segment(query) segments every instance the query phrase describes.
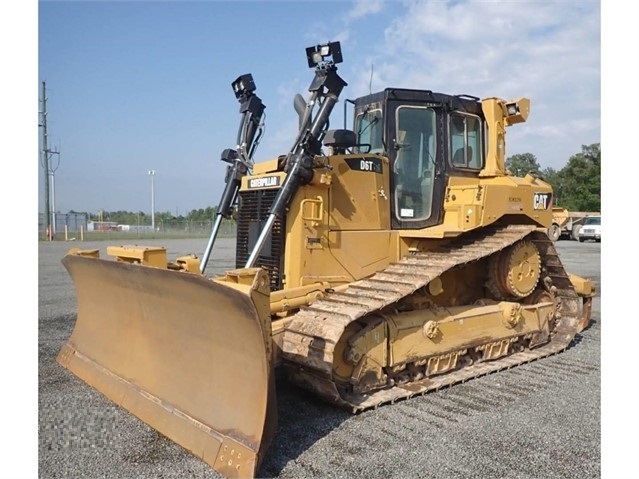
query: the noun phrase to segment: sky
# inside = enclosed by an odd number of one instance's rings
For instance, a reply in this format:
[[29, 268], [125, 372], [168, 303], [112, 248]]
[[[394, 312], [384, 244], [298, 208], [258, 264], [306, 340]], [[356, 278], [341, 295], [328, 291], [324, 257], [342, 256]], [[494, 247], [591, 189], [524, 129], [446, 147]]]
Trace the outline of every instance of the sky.
[[[226, 165], [219, 160], [222, 150], [235, 147], [240, 114], [230, 83], [245, 72], [253, 74], [258, 94], [266, 106], [264, 136], [254, 155], [257, 162], [289, 152], [297, 132], [297, 116], [292, 103], [296, 92], [306, 97], [313, 73], [306, 63], [305, 47], [340, 40], [344, 59], [337, 70], [348, 84], [331, 118], [331, 125], [343, 126], [344, 100], [392, 87], [428, 89], [445, 93], [509, 99], [524, 96], [532, 100], [528, 122], [507, 130], [507, 154], [533, 153], [542, 167], [561, 169], [582, 146], [601, 142], [601, 13], [599, 1], [362, 1], [324, 1], [131, 1], [41, 1], [38, 5], [38, 98], [46, 82], [48, 148], [60, 152], [52, 157], [52, 204], [57, 212], [140, 211], [150, 214], [152, 202], [156, 211], [186, 215], [189, 211], [219, 204]], [[39, 211], [44, 211], [43, 169], [39, 166]]]

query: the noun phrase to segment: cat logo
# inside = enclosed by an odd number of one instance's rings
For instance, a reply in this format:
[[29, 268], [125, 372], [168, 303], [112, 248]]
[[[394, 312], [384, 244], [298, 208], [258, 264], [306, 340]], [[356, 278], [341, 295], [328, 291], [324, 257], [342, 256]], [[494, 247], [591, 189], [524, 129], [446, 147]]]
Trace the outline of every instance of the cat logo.
[[279, 186], [280, 182], [280, 176], [266, 176], [262, 177], [252, 178], [248, 180], [248, 189], [266, 188]]
[[546, 210], [551, 208], [552, 204], [552, 193], [534, 193], [533, 202], [533, 208], [536, 210]]

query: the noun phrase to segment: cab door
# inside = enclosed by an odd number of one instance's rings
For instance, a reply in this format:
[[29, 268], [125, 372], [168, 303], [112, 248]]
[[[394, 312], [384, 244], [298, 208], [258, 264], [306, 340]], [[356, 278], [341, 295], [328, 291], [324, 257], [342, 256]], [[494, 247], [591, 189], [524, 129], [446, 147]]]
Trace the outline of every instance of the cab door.
[[392, 193], [391, 208], [391, 221], [393, 229], [418, 229], [439, 224], [442, 216], [442, 206], [445, 178], [441, 160], [444, 142], [441, 130], [438, 126], [442, 123], [441, 109], [415, 103], [403, 103], [388, 101], [386, 114], [388, 121], [389, 155], [391, 166], [391, 189]]

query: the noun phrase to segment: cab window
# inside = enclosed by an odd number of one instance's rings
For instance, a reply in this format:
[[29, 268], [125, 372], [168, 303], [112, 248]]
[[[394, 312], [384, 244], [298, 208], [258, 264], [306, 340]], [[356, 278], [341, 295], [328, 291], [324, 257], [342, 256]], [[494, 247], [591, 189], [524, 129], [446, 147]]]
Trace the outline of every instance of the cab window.
[[[383, 127], [382, 114], [381, 110], [371, 110], [356, 116], [355, 129], [360, 147], [361, 152], [366, 153], [383, 153]], [[370, 150], [368, 150], [368, 146], [363, 145], [370, 145]]]
[[449, 117], [450, 146], [451, 162], [453, 166], [458, 168], [481, 169], [483, 166], [481, 122], [480, 118], [476, 116], [454, 112]]

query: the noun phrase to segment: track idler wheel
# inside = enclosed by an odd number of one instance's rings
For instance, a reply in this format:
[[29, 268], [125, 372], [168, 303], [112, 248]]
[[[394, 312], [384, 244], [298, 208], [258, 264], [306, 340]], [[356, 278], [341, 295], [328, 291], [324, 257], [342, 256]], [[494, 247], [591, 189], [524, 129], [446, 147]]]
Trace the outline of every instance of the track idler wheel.
[[490, 277], [486, 285], [497, 300], [505, 300], [513, 298], [525, 298], [535, 290], [541, 275], [541, 261], [539, 252], [535, 244], [528, 240], [523, 240], [493, 255], [490, 260]]

